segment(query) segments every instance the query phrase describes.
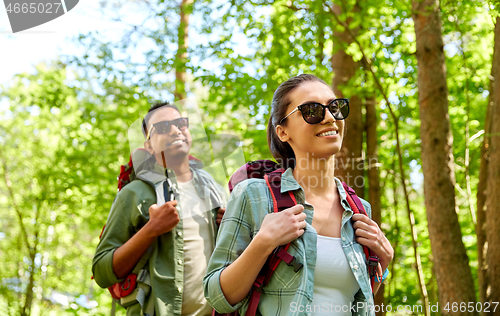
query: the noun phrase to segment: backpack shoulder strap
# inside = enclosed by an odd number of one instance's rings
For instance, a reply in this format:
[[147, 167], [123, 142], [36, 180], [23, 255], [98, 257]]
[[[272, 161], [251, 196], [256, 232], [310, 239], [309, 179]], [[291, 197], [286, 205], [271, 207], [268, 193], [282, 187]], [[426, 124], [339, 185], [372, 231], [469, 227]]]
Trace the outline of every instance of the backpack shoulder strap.
[[346, 195], [347, 200], [351, 208], [355, 214], [362, 214], [368, 216], [368, 215], [361, 201], [357, 195], [356, 195], [355, 191], [344, 182], [342, 182], [343, 187], [347, 194]]
[[270, 173], [264, 175], [264, 179], [270, 191], [273, 202], [273, 209], [275, 213], [279, 212], [287, 208], [289, 208], [297, 204], [295, 197], [291, 191], [284, 193], [281, 192], [281, 177], [284, 171], [285, 170], [280, 168]]
[[150, 257], [153, 248], [156, 243], [156, 239], [149, 247], [140, 259], [134, 268], [131, 273], [138, 275], [141, 269], [142, 270], [143, 269]]
[[[287, 250], [290, 246], [290, 242], [287, 245], [278, 247], [271, 253], [259, 274], [253, 284], [252, 291], [250, 298], [248, 307], [245, 316], [254, 316], [256, 313], [260, 299], [261, 291], [262, 287], [267, 284], [281, 261], [284, 261], [287, 265], [292, 266], [295, 272], [297, 272], [302, 268], [303, 264], [297, 261], [295, 257], [289, 254]], [[273, 211], [276, 213], [293, 206], [297, 204], [295, 197], [292, 191], [281, 193], [281, 176], [285, 170], [281, 168], [264, 175], [264, 179], [270, 191], [273, 202]]]
[[[359, 198], [356, 194], [355, 191], [344, 182], [341, 182], [346, 192], [346, 199], [354, 214], [362, 214], [368, 217], [368, 215]], [[363, 245], [364, 254], [365, 252], [366, 261], [368, 272], [370, 276], [372, 292], [373, 294], [374, 284], [374, 279], [377, 274], [377, 271], [379, 260], [378, 256], [369, 248]]]

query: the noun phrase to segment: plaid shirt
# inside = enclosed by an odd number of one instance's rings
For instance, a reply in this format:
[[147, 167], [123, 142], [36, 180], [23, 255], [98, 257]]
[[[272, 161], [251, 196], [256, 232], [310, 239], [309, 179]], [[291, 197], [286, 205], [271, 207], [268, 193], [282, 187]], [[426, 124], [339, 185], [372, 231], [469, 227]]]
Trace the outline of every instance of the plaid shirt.
[[[234, 261], [242, 253], [259, 230], [264, 217], [269, 213], [273, 212], [272, 201], [268, 187], [263, 179], [249, 179], [238, 184], [231, 194], [223, 220], [218, 234], [216, 247], [210, 260], [206, 275], [203, 281], [205, 294], [208, 301], [218, 312], [223, 313], [239, 310], [240, 315], [244, 315], [249, 303], [250, 294], [240, 302], [234, 305], [228, 303], [221, 289], [219, 280], [221, 271]], [[283, 263], [279, 264], [269, 283], [262, 290], [257, 315], [311, 315], [313, 294], [314, 276], [317, 252], [317, 233], [311, 225], [313, 217], [313, 206], [305, 202], [304, 192], [293, 176], [293, 171], [290, 167], [282, 176], [281, 185], [281, 192], [293, 191], [298, 203], [303, 205], [306, 218], [307, 226], [303, 235], [292, 242], [288, 252], [304, 265], [296, 274], [293, 268]], [[353, 304], [350, 308], [353, 315], [375, 315], [373, 308], [373, 299], [362, 246], [355, 241], [354, 230], [350, 220], [353, 213], [346, 199], [346, 193], [339, 180], [335, 178], [336, 184], [344, 210], [342, 218], [341, 234], [342, 246], [352, 271], [360, 287], [354, 298]], [[369, 216], [371, 217], [371, 209], [368, 202], [361, 200]]]

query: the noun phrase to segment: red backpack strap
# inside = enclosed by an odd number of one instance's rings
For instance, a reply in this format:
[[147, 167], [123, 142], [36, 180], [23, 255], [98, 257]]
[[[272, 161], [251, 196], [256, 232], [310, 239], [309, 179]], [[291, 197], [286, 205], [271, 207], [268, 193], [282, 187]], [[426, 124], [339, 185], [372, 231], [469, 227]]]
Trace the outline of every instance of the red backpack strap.
[[[361, 201], [353, 189], [348, 186], [345, 182], [341, 182], [346, 192], [346, 199], [354, 214], [362, 214], [368, 217], [368, 215], [361, 202]], [[373, 294], [374, 284], [374, 279], [377, 274], [377, 270], [379, 262], [379, 257], [369, 248], [363, 245], [364, 254], [365, 252], [366, 262], [367, 266], [370, 277], [372, 292]]]
[[[269, 189], [273, 200], [273, 208], [275, 213], [294, 206], [297, 204], [295, 197], [292, 191], [284, 193], [281, 192], [281, 176], [285, 169], [279, 169], [275, 171], [265, 175], [264, 178]], [[268, 282], [274, 271], [282, 260], [286, 262], [288, 266], [293, 266], [296, 273], [302, 266], [302, 264], [296, 261], [295, 257], [290, 255], [287, 251], [290, 245], [290, 243], [284, 246], [276, 248], [274, 252], [271, 254], [270, 263], [271, 270], [270, 274], [266, 276], [265, 285]]]
[[289, 191], [285, 193], [281, 193], [281, 176], [284, 171], [285, 170], [280, 168], [270, 173], [264, 175], [264, 179], [270, 191], [273, 202], [273, 208], [275, 213], [279, 212], [287, 208], [294, 207], [297, 203], [295, 197], [292, 191]]
[[118, 191], [120, 191], [124, 186], [130, 182], [130, 174], [132, 173], [133, 169], [132, 159], [131, 156], [129, 162], [123, 165], [121, 165], [120, 169], [120, 173], [118, 179]]
[[[277, 247], [269, 256], [263, 268], [260, 272], [253, 285], [248, 307], [245, 316], [254, 316], [256, 313], [260, 299], [262, 289], [269, 281], [281, 261], [283, 261], [288, 265], [293, 267], [295, 272], [297, 272], [302, 268], [303, 264], [297, 261], [295, 257], [289, 254], [287, 250], [290, 246], [290, 242], [285, 246]], [[295, 197], [292, 191], [281, 193], [281, 176], [285, 170], [281, 168], [269, 173], [265, 174], [264, 178], [270, 191], [273, 202], [273, 209], [275, 213], [291, 207], [297, 204]]]

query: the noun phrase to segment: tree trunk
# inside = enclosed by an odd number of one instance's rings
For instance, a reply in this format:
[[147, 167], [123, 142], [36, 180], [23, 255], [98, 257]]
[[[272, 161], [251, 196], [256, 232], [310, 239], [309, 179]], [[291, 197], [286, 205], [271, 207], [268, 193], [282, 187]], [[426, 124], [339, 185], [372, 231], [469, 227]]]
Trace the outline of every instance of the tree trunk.
[[380, 179], [378, 166], [378, 148], [377, 125], [376, 99], [374, 96], [366, 99], [366, 134], [367, 146], [368, 178], [369, 187], [368, 188], [368, 199], [371, 205], [372, 213], [372, 219], [380, 225], [381, 221], [381, 194]]
[[316, 56], [316, 65], [317, 69], [321, 68], [323, 60], [325, 56], [324, 51], [325, 38], [324, 25], [325, 21], [321, 18], [318, 18], [316, 22], [318, 30], [317, 38], [318, 44], [318, 48], [315, 58]]
[[[424, 178], [424, 192], [429, 234], [434, 261], [440, 300], [439, 305], [443, 314], [461, 315], [465, 312], [445, 311], [446, 303], [476, 302], [473, 281], [456, 211], [454, 186], [455, 182], [453, 162], [452, 140], [448, 110], [448, 90], [446, 80], [446, 71], [439, 11], [439, 3], [435, 0], [428, 0], [420, 1], [414, 0], [412, 3], [416, 37], [418, 73], [419, 105], [420, 109], [422, 152], [422, 163]], [[477, 316], [476, 311], [464, 313]]]
[[[412, 238], [412, 245], [414, 253], [416, 271], [422, 298], [423, 302], [423, 306], [425, 315], [428, 316], [430, 315], [429, 308], [429, 301], [428, 294], [423, 273], [423, 268], [421, 263], [421, 259], [420, 255], [418, 251], [418, 235], [417, 233], [415, 219], [413, 211], [409, 208], [407, 208], [407, 213], [410, 226], [410, 230]], [[405, 197], [408, 199], [408, 196]]]
[[194, 0], [182, 0], [180, 7], [180, 22], [178, 30], [178, 52], [177, 50], [175, 65], [176, 63], [175, 72], [176, 76], [175, 83], [175, 90], [174, 97], [176, 101], [181, 100], [186, 98], [186, 89], [185, 91], [186, 76], [187, 50], [189, 46], [189, 38], [188, 34], [189, 26], [189, 17], [192, 9], [192, 5]]
[[347, 23], [340, 20], [334, 6], [330, 7], [330, 11], [333, 15], [336, 21], [343, 26], [345, 30], [351, 37], [350, 37], [358, 46], [362, 54], [362, 59], [365, 69], [369, 70], [373, 77], [376, 86], [383, 96], [394, 122], [396, 141], [396, 148], [398, 157], [401, 179], [406, 205], [407, 213], [409, 217], [412, 237], [412, 243], [414, 250], [414, 254], [416, 262], [417, 277], [418, 277], [421, 294], [424, 306], [424, 312], [426, 316], [430, 315], [428, 297], [424, 280], [422, 268], [417, 246], [417, 237], [413, 213], [410, 207], [409, 195], [406, 184], [404, 167], [403, 166], [403, 155], [401, 149], [398, 122], [399, 119], [393, 110], [390, 102], [378, 76], [375, 73], [371, 65], [372, 65], [371, 59], [367, 58], [363, 48], [359, 41], [357, 41], [354, 32], [349, 29], [349, 25]]
[[[398, 198], [396, 172], [396, 162], [397, 161], [393, 160], [391, 170], [393, 170], [392, 177], [393, 208], [392, 212], [394, 216], [394, 222], [393, 226], [394, 232], [394, 240], [392, 240], [393, 244], [394, 254], [393, 259], [391, 263], [390, 276], [388, 295], [388, 300], [387, 304], [392, 304], [391, 298], [393, 295], [394, 291], [396, 291], [398, 283], [397, 283], [395, 266], [398, 259], [399, 239], [399, 235], [400, 229], [398, 217]], [[392, 287], [394, 283], [394, 288]]]
[[[358, 95], [354, 94], [348, 96], [342, 93], [342, 89], [355, 75], [360, 66], [345, 51], [345, 47], [349, 46], [353, 42], [347, 29], [342, 32], [336, 32], [334, 37], [338, 39], [340, 47], [334, 47], [331, 62], [334, 75], [333, 80], [333, 89], [337, 98], [346, 97], [350, 99], [350, 112], [345, 125], [345, 135], [341, 150], [336, 156], [336, 169], [335, 174], [340, 180], [345, 182], [356, 191], [358, 196], [364, 197], [364, 165], [362, 157], [362, 147], [364, 126], [362, 116], [362, 100]], [[334, 10], [340, 11], [340, 7], [334, 4]], [[349, 24], [349, 20], [345, 22]]]
[[[372, 218], [380, 227], [381, 221], [381, 192], [379, 171], [378, 167], [377, 122], [376, 98], [373, 96], [365, 100], [366, 112], [366, 139], [367, 145], [366, 149], [367, 153], [368, 171], [368, 200], [370, 201], [372, 213]], [[384, 296], [385, 286], [383, 282], [374, 298], [375, 305], [380, 306], [385, 305], [385, 298]], [[377, 316], [384, 316], [385, 314], [384, 309], [376, 313]]]
[[[486, 206], [486, 227], [488, 247], [487, 253], [488, 275], [490, 291], [489, 302], [500, 302], [500, 208], [500, 194], [498, 194], [500, 187], [500, 123], [497, 121], [500, 120], [500, 69], [499, 65], [500, 61], [500, 18], [497, 17], [495, 28], [495, 41], [493, 61], [493, 105], [491, 109], [491, 127], [489, 154]], [[500, 308], [496, 308], [495, 315], [500, 315]]]
[[26, 290], [25, 301], [20, 314], [22, 316], [29, 316], [31, 315], [31, 311], [33, 300], [33, 294], [34, 296], [33, 290], [34, 284], [35, 268], [36, 270], [35, 263], [35, 251], [31, 252], [30, 251], [29, 268], [29, 280], [28, 285]]
[[[491, 123], [492, 110], [494, 99], [493, 80], [491, 80], [489, 86], [489, 94], [486, 114], [484, 131], [485, 131], [483, 143], [481, 147], [481, 155], [479, 176], [479, 180], [477, 188], [477, 215], [476, 230], [477, 240], [478, 262], [478, 276], [480, 301], [484, 303], [488, 301], [487, 292], [488, 284], [489, 284], [486, 258], [487, 258], [486, 220], [486, 198], [488, 175], [489, 149], [490, 145]], [[498, 66], [499, 61], [493, 60], [492, 64], [491, 77], [493, 78], [495, 72], [494, 68]], [[495, 41], [499, 41], [500, 37], [495, 37]], [[483, 311], [482, 315], [487, 315]], [[496, 28], [498, 25], [497, 21]]]
[[465, 156], [464, 163], [465, 171], [466, 189], [466, 193], [468, 205], [474, 226], [477, 223], [476, 214], [473, 203], [472, 191], [470, 177], [470, 116], [470, 93], [469, 95], [470, 88], [470, 84], [469, 69], [467, 65], [467, 59], [463, 47], [462, 47], [464, 63], [464, 66], [466, 74], [466, 87], [465, 94], [467, 102], [466, 106], [466, 110], [467, 116], [465, 123]]

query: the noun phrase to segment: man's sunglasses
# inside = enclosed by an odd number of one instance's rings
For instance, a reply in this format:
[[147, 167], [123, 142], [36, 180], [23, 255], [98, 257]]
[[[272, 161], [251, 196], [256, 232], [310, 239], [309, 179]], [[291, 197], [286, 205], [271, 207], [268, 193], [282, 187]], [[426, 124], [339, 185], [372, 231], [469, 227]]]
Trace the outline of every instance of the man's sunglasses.
[[321, 122], [324, 118], [326, 109], [328, 109], [336, 120], [342, 120], [346, 118], [349, 114], [349, 100], [345, 98], [339, 98], [331, 101], [326, 105], [321, 104], [316, 102], [312, 102], [299, 105], [295, 109], [282, 119], [279, 123], [280, 124], [287, 118], [292, 114], [297, 111], [301, 112], [304, 120], [310, 124], [316, 124]]
[[187, 117], [183, 117], [169, 121], [161, 121], [151, 125], [148, 131], [148, 136], [147, 134], [146, 140], [149, 140], [153, 129], [159, 134], [166, 134], [170, 132], [171, 130], [172, 125], [176, 126], [179, 130], [183, 130], [189, 127], [189, 122]]

